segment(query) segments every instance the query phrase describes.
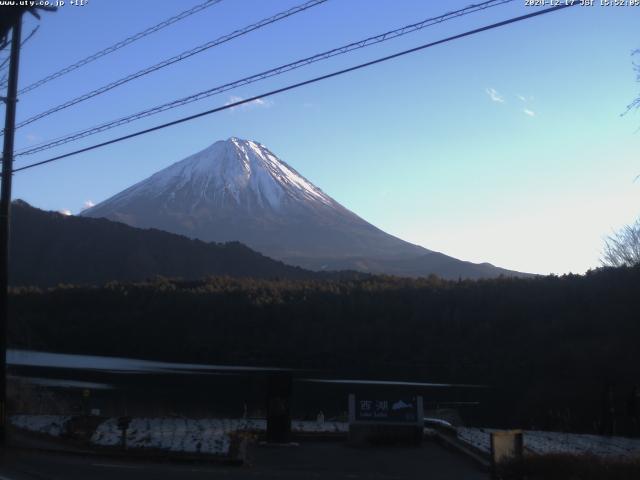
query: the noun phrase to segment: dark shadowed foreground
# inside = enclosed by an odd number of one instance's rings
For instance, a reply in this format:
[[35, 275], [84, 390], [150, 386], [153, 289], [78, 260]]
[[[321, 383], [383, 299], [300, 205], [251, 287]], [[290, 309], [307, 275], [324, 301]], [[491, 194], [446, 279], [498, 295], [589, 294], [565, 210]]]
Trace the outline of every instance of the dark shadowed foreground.
[[592, 480], [635, 480], [640, 478], [640, 460], [624, 458], [603, 458], [587, 455], [573, 455], [554, 454], [542, 456], [538, 455], [525, 457], [523, 465], [507, 465], [503, 471], [505, 480], [516, 480], [524, 477], [533, 480], [564, 480], [569, 479]]
[[220, 466], [203, 463], [153, 463], [146, 461], [130, 461], [98, 457], [61, 454], [50, 454], [11, 450], [5, 451], [0, 472], [2, 478], [17, 480], [29, 480], [34, 478], [52, 480], [97, 480], [117, 478], [121, 480], [136, 479], [202, 479], [219, 478], [240, 479], [356, 479], [403, 480], [415, 479], [446, 480], [479, 480], [490, 478], [467, 458], [444, 449], [433, 443], [427, 443], [420, 447], [354, 448], [333, 442], [303, 443], [298, 447], [255, 447], [251, 466]]

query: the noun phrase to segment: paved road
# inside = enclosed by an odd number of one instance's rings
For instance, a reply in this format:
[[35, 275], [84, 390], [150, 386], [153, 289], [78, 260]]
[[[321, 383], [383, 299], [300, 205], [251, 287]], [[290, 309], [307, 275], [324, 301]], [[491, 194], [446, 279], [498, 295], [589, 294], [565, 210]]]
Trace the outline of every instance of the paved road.
[[466, 458], [432, 443], [426, 443], [422, 447], [406, 448], [354, 448], [335, 442], [306, 442], [297, 447], [256, 447], [252, 453], [252, 465], [237, 467], [200, 463], [152, 462], [137, 460], [122, 460], [104, 457], [8, 450], [2, 454], [0, 464], [0, 480], [97, 480], [117, 478], [121, 480], [150, 478], [156, 480], [183, 479], [188, 480], [217, 478], [234, 480], [251, 479], [321, 479], [339, 479], [406, 480], [411, 479], [450, 480], [486, 480], [490, 478]]

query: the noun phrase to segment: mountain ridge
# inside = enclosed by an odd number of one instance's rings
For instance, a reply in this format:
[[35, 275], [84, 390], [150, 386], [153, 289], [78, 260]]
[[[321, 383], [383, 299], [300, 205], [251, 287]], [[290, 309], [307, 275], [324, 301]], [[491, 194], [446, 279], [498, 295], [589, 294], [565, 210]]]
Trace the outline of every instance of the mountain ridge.
[[140, 229], [102, 218], [88, 218], [41, 210], [20, 199], [12, 202], [10, 279], [12, 286], [53, 286], [59, 284], [101, 284], [111, 281], [140, 281], [159, 276], [195, 280], [210, 276], [298, 279], [338, 278], [342, 275], [349, 276], [349, 272], [321, 275], [271, 259], [238, 242], [222, 244], [209, 243], [156, 229]]
[[141, 228], [155, 228], [207, 241], [239, 241], [267, 256], [311, 270], [357, 269], [364, 272], [414, 276], [439, 275], [445, 278], [479, 278], [503, 275], [516, 276], [527, 275], [497, 267], [463, 261], [402, 240], [379, 229], [343, 206], [258, 142], [233, 137], [218, 142], [177, 162], [83, 212], [82, 216], [107, 218]]

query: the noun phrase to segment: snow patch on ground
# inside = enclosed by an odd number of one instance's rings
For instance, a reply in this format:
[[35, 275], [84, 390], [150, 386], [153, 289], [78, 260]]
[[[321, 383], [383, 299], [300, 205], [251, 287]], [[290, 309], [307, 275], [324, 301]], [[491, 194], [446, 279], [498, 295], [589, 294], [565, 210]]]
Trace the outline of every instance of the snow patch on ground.
[[608, 456], [627, 457], [640, 455], [640, 439], [635, 439], [620, 437], [608, 437], [595, 435], [562, 433], [556, 432], [532, 431], [528, 431], [524, 433], [525, 446], [530, 452], [541, 454], [550, 453], [593, 454], [600, 456]]
[[[640, 439], [635, 439], [620, 437], [608, 437], [596, 435], [538, 431], [523, 431], [524, 448], [529, 452], [542, 455], [555, 453], [579, 455], [586, 454], [608, 457], [628, 457], [640, 455]], [[490, 454], [490, 433], [497, 430], [490, 429], [458, 427], [457, 432], [458, 439], [485, 453]]]
[[[225, 456], [229, 454], [232, 435], [238, 433], [262, 433], [266, 431], [266, 420], [258, 418], [237, 419], [225, 418], [194, 419], [178, 418], [132, 418], [125, 432], [125, 444], [127, 449], [144, 449], [163, 450], [173, 452], [196, 453]], [[19, 428], [58, 437], [66, 431], [66, 423], [72, 417], [55, 415], [13, 415], [10, 423]], [[115, 447], [123, 444], [123, 434], [119, 424], [119, 418], [107, 418], [99, 424], [89, 440], [92, 445], [104, 447]], [[292, 420], [292, 429], [293, 433], [348, 433], [348, 422], [329, 421], [320, 422], [315, 421]]]
[[55, 437], [58, 437], [66, 432], [66, 423], [70, 418], [69, 416], [53, 415], [12, 415], [10, 418], [10, 423], [16, 427], [33, 432], [45, 434]]
[[109, 418], [98, 426], [92, 436], [90, 443], [95, 445], [104, 446], [115, 446], [122, 443], [122, 433], [118, 425], [118, 418]]
[[298, 433], [347, 433], [349, 429], [349, 426], [347, 422], [326, 421], [324, 422], [310, 421], [292, 420], [292, 431]]
[[[218, 418], [202, 419], [162, 418], [133, 418], [126, 431], [126, 447], [132, 449], [156, 449], [174, 452], [201, 453], [216, 455], [229, 455], [231, 436], [236, 433], [248, 432], [261, 433], [266, 431], [266, 419], [222, 419]], [[118, 426], [117, 418], [111, 418], [99, 425], [91, 439], [91, 443], [98, 446], [115, 446], [122, 444], [122, 433]], [[323, 422], [295, 420], [291, 422], [293, 432], [302, 433], [348, 433], [348, 422]]]
[[457, 438], [463, 442], [468, 444], [485, 453], [490, 454], [490, 433], [496, 430], [492, 429], [472, 428], [460, 427], [456, 429], [457, 434]]
[[201, 420], [189, 419], [136, 418], [132, 420], [126, 432], [126, 442], [127, 448], [147, 448], [165, 450], [174, 452], [201, 453], [220, 455], [228, 455], [230, 445], [230, 422], [225, 420], [199, 419]]

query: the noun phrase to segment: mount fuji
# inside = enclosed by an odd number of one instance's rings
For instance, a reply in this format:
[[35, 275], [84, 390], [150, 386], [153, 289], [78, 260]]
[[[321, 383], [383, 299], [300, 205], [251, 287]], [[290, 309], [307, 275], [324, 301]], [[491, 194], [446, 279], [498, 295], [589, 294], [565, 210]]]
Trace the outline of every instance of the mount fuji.
[[354, 269], [367, 272], [412, 276], [435, 274], [447, 278], [478, 278], [521, 274], [489, 265], [465, 262], [405, 241], [384, 232], [341, 205], [258, 142], [233, 137], [225, 141], [221, 141], [164, 169], [82, 213], [86, 217], [103, 217], [139, 228], [155, 228], [206, 241], [224, 242], [239, 241], [263, 254], [290, 264], [316, 270]]

